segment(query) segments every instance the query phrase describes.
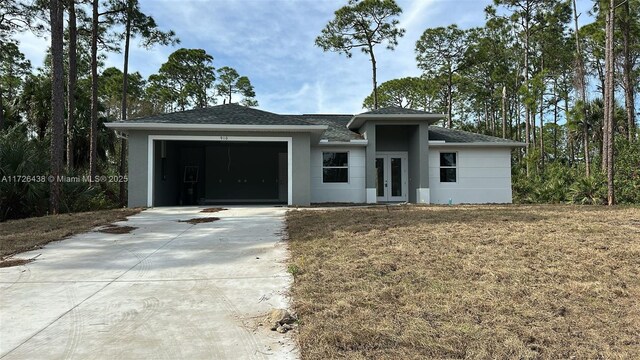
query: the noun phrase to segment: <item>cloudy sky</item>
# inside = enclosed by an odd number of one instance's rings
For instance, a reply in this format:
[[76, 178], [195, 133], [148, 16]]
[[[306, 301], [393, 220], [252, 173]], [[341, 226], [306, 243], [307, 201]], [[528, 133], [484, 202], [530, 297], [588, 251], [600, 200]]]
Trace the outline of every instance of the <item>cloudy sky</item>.
[[[161, 28], [174, 30], [182, 42], [177, 47], [159, 47], [149, 50], [133, 47], [130, 58], [130, 71], [138, 71], [145, 76], [155, 73], [171, 53], [180, 47], [204, 49], [213, 56], [215, 67], [228, 66], [236, 68], [241, 75], [247, 75], [254, 85], [261, 109], [279, 113], [356, 113], [362, 111], [362, 101], [371, 91], [371, 69], [368, 56], [357, 52], [349, 59], [336, 53], [324, 52], [314, 45], [314, 40], [338, 8], [346, 4], [348, 0], [140, 0], [143, 11], [154, 17]], [[481, 26], [485, 23], [484, 8], [491, 4], [493, 0], [396, 0], [403, 10], [399, 25], [407, 30], [395, 52], [380, 46], [376, 50], [379, 83], [395, 78], [420, 75], [415, 62], [414, 47], [416, 41], [425, 29], [455, 23], [462, 28]], [[19, 36], [22, 50], [35, 66], [41, 66], [48, 40], [25, 33]], [[109, 54], [105, 65], [122, 68], [122, 54]], [[580, 19], [583, 23], [588, 20], [586, 13], [592, 2], [588, 0], [578, 0], [579, 11], [586, 14]]]

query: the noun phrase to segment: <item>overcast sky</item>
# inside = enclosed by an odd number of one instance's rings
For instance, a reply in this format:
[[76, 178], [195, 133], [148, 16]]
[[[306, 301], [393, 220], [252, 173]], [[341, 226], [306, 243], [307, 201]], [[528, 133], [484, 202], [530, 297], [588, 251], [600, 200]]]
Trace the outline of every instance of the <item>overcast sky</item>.
[[[261, 109], [278, 113], [356, 113], [362, 111], [362, 101], [371, 91], [371, 68], [368, 56], [358, 52], [351, 58], [329, 52], [325, 53], [314, 45], [314, 40], [338, 8], [346, 4], [348, 0], [140, 0], [142, 11], [154, 17], [162, 29], [173, 29], [182, 42], [177, 47], [159, 47], [149, 50], [133, 46], [130, 57], [130, 72], [138, 71], [146, 77], [156, 72], [171, 53], [180, 47], [205, 49], [214, 58], [214, 67], [230, 66], [236, 68], [240, 74], [248, 76], [254, 85]], [[407, 31], [394, 52], [380, 46], [376, 48], [379, 84], [387, 80], [407, 76], [416, 76], [421, 73], [416, 66], [414, 51], [415, 42], [426, 28], [456, 24], [462, 28], [481, 26], [485, 23], [484, 8], [491, 4], [493, 0], [396, 0], [403, 10], [399, 25]], [[21, 49], [37, 68], [41, 66], [48, 40], [25, 33], [18, 36]], [[581, 25], [588, 21], [586, 13], [592, 4], [592, 0], [578, 0], [579, 11], [586, 14], [581, 18]], [[122, 54], [109, 54], [105, 65], [122, 68]]]

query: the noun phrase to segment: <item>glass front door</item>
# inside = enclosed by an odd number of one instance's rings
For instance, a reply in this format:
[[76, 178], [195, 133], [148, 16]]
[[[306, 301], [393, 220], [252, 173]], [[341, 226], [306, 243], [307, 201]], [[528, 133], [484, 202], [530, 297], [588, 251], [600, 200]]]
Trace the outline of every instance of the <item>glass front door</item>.
[[407, 201], [407, 157], [406, 153], [378, 153], [376, 160], [376, 183], [377, 200], [381, 202], [400, 202]]

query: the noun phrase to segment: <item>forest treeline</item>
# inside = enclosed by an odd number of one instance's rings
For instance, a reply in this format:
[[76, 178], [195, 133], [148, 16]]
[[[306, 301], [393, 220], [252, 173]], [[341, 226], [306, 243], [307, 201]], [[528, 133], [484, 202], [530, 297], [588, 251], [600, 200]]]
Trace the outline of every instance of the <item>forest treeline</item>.
[[[229, 66], [215, 67], [213, 56], [202, 49], [181, 48], [173, 52], [155, 73], [146, 78], [136, 71], [129, 71], [130, 46], [140, 46], [151, 51], [155, 47], [179, 44], [175, 31], [162, 29], [152, 17], [142, 12], [138, 0], [110, 0], [106, 1], [74, 0], [3, 0], [0, 4], [0, 181], [0, 214], [0, 220], [61, 212], [69, 212], [126, 205], [126, 140], [104, 126], [105, 122], [204, 107], [219, 103], [238, 102], [247, 106], [258, 106], [254, 89], [248, 77]], [[44, 64], [31, 64], [20, 50], [16, 35], [26, 31], [51, 40]], [[90, 182], [41, 181], [43, 176], [85, 176]], [[105, 67], [104, 61], [108, 53], [122, 53], [122, 67]], [[119, 181], [100, 181], [101, 176]], [[34, 180], [20, 176], [38, 176]]]
[[[373, 93], [362, 102], [365, 108], [398, 106], [448, 114], [443, 126], [512, 139], [527, 144], [523, 149], [513, 151], [514, 199], [519, 202], [640, 203], [640, 145], [637, 124], [640, 78], [640, 0], [592, 0], [590, 14], [579, 14], [574, 0], [496, 0], [485, 11], [486, 24], [480, 28], [462, 29], [455, 25], [426, 29], [415, 45], [416, 65], [422, 72], [422, 76], [393, 79], [378, 85], [376, 50], [381, 44], [392, 51], [406, 33], [397, 19], [403, 10], [392, 0], [349, 0], [319, 34], [315, 42], [323, 51], [336, 51], [351, 57], [353, 51], [362, 51], [369, 59], [372, 69]], [[218, 103], [239, 102], [247, 106], [259, 105], [250, 79], [228, 66], [214, 66], [214, 57], [203, 50], [182, 48], [172, 53], [156, 73], [146, 78], [129, 68], [131, 45], [149, 48], [179, 44], [178, 36], [141, 11], [139, 0], [3, 0], [0, 4], [0, 179], [0, 220], [53, 213], [121, 206], [126, 203], [126, 183], [93, 181], [101, 176], [126, 177], [126, 141], [104, 127], [103, 122], [203, 107]], [[16, 35], [26, 31], [49, 40], [50, 46], [43, 64], [31, 64], [20, 50]], [[5, 181], [20, 175], [87, 175], [93, 182]], [[122, 53], [122, 66], [105, 68], [104, 61], [108, 53]]]
[[416, 66], [423, 71], [421, 76], [398, 78], [377, 84], [375, 47], [380, 44], [393, 51], [405, 33], [397, 19], [403, 10], [393, 1], [352, 1], [338, 10], [315, 42], [325, 51], [334, 51], [351, 57], [354, 50], [360, 50], [369, 57], [372, 68], [373, 92], [363, 101], [363, 107], [371, 109], [388, 106], [397, 106], [447, 114], [443, 126], [511, 139], [527, 144], [522, 150], [515, 150], [513, 160], [514, 200], [519, 202], [626, 203], [640, 203], [640, 146], [637, 127], [640, 79], [640, 0], [592, 0], [589, 13], [578, 13], [576, 0], [496, 0], [485, 9], [486, 23], [481, 27], [462, 29], [455, 25], [425, 29], [415, 46]]

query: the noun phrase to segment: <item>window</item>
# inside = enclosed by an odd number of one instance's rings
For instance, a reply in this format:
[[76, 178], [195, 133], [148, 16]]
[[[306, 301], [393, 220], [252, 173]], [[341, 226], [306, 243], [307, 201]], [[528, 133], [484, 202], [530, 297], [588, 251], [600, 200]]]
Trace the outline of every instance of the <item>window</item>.
[[348, 152], [323, 152], [323, 183], [347, 183], [349, 178], [348, 173]]
[[440, 182], [457, 182], [457, 153], [440, 153]]

